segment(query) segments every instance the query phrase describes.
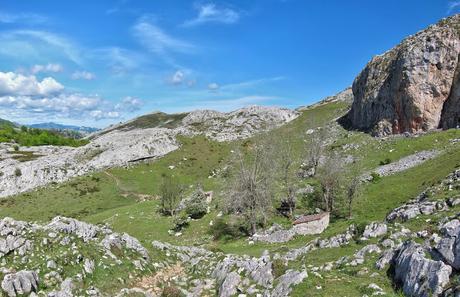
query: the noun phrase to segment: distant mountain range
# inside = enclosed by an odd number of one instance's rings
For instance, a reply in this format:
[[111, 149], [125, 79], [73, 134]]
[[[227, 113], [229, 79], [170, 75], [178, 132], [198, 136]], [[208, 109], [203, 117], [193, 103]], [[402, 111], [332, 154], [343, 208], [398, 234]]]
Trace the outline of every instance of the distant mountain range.
[[98, 128], [81, 126], [77, 126], [60, 124], [52, 122], [47, 122], [49, 123], [41, 123], [28, 125], [29, 127], [43, 129], [58, 130], [60, 131], [65, 130], [69, 130], [78, 132], [84, 134], [89, 134], [95, 132], [99, 130]]

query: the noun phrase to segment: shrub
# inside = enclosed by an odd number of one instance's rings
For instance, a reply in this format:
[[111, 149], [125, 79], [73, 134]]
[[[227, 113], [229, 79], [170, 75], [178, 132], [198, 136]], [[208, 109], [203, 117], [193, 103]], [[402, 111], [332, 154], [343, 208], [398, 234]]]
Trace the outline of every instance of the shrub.
[[204, 216], [207, 212], [207, 208], [206, 197], [204, 192], [201, 187], [198, 187], [198, 188], [190, 197], [186, 203], [185, 211], [190, 217], [194, 219], [198, 219]]
[[389, 158], [384, 159], [386, 160], [381, 160], [379, 164], [382, 165], [380, 166], [386, 165], [391, 163], [391, 159]]
[[186, 215], [182, 215], [174, 218], [173, 223], [174, 225], [172, 230], [176, 232], [178, 232], [185, 228], [189, 225], [189, 220], [187, 216]]
[[14, 172], [15, 176], [18, 177], [22, 176], [22, 171], [18, 168], [16, 168]]
[[226, 240], [234, 239], [249, 235], [249, 226], [236, 220], [224, 221], [226, 220], [222, 218], [218, 218], [210, 228], [210, 232], [214, 239], [217, 240], [221, 239]]
[[381, 178], [381, 177], [378, 173], [374, 172], [372, 172], [371, 175], [372, 180], [371, 181], [375, 183], [379, 181]]
[[163, 293], [162, 291], [161, 297], [183, 297], [184, 295], [181, 291], [181, 290], [176, 287], [170, 286], [163, 288]]
[[287, 266], [285, 262], [281, 259], [274, 259], [272, 263], [272, 270], [274, 278], [277, 278], [283, 275], [287, 270]]

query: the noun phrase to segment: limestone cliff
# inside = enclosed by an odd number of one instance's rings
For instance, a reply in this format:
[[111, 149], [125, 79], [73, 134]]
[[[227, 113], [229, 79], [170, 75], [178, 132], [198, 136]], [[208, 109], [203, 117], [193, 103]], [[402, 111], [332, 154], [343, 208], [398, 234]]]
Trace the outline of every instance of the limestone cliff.
[[378, 136], [408, 132], [414, 133], [431, 129], [456, 127], [459, 123], [460, 110], [459, 105], [460, 86], [458, 71], [460, 48], [460, 15], [455, 15], [441, 21], [414, 35], [407, 38], [394, 48], [383, 54], [373, 58], [355, 80], [353, 86], [354, 101], [348, 114], [344, 117], [343, 121], [355, 129], [371, 132]]

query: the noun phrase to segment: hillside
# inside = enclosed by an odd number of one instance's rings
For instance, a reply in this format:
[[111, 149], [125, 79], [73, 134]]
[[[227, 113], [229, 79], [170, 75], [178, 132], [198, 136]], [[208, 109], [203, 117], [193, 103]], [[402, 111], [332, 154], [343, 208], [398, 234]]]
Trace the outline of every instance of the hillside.
[[[459, 296], [460, 290], [460, 129], [453, 127], [437, 130], [443, 112], [432, 112], [429, 98], [424, 98], [427, 109], [414, 108], [393, 127], [392, 121], [402, 114], [394, 101], [409, 103], [407, 94], [393, 97], [396, 75], [407, 59], [425, 53], [419, 46], [430, 44], [452, 46], [459, 16], [455, 16], [410, 37], [385, 55], [374, 58], [357, 78], [352, 87], [312, 105], [293, 110], [273, 107], [251, 106], [227, 113], [210, 110], [199, 110], [178, 114], [152, 113], [93, 133], [83, 146], [22, 146], [16, 149], [13, 143], [0, 143], [0, 275], [2, 294], [6, 296], [238, 296], [282, 297], [287, 296]], [[428, 94], [443, 93], [443, 102], [454, 96], [438, 89], [452, 83], [453, 75], [438, 79]], [[417, 72], [408, 82], [424, 85], [425, 76]], [[7, 126], [17, 133], [36, 133], [31, 131]], [[329, 220], [321, 226], [310, 224], [324, 218]], [[440, 50], [444, 55], [451, 50]]]
[[[459, 131], [432, 132], [418, 137], [396, 137], [385, 139], [377, 139], [359, 132], [348, 132], [335, 123], [335, 119], [347, 112], [347, 102], [334, 101], [305, 109], [297, 119], [269, 133], [276, 138], [291, 139], [300, 157], [304, 147], [305, 131], [316, 130], [317, 126], [331, 128], [329, 149], [355, 160], [350, 166], [363, 173], [376, 170], [386, 158], [393, 162], [421, 151], [438, 150], [441, 154], [414, 167], [382, 177], [378, 181], [365, 183], [359, 198], [353, 201], [353, 219], [336, 217], [324, 234], [297, 237], [288, 242], [274, 244], [248, 241], [244, 237], [214, 240], [210, 233], [210, 224], [218, 222], [226, 177], [220, 173], [232, 159], [232, 151], [246, 149], [248, 144], [257, 142], [259, 137], [233, 142], [217, 142], [199, 136], [179, 137], [180, 147], [162, 158], [123, 168], [115, 168], [73, 179], [62, 184], [8, 198], [2, 201], [1, 214], [19, 220], [38, 221], [45, 225], [57, 215], [75, 218], [90, 223], [107, 225], [116, 232], [125, 232], [138, 239], [148, 251], [152, 261], [161, 266], [139, 269], [130, 281], [121, 284], [115, 279], [96, 272], [94, 276], [85, 272], [86, 277], [79, 290], [84, 292], [93, 286], [110, 295], [120, 292], [159, 292], [164, 285], [160, 282], [147, 280], [161, 273], [169, 284], [186, 292], [198, 292], [196, 296], [224, 290], [219, 284], [231, 282], [220, 271], [231, 271], [240, 265], [260, 268], [260, 275], [241, 272], [246, 286], [235, 280], [241, 290], [269, 290], [273, 296], [304, 296], [306, 289], [313, 296], [355, 296], [375, 292], [368, 286], [374, 283], [389, 295], [400, 296], [393, 289], [391, 279], [386, 276], [386, 270], [377, 270], [373, 264], [384, 249], [378, 237], [362, 241], [359, 234], [348, 238], [343, 246], [317, 249], [309, 247], [319, 239], [326, 239], [343, 233], [353, 225], [359, 232], [372, 221], [383, 221], [391, 210], [416, 197], [428, 187], [439, 182], [460, 165]], [[210, 212], [200, 219], [191, 221], [188, 227], [173, 235], [168, 231], [174, 226], [173, 218], [159, 214], [160, 205], [158, 198], [162, 176], [172, 174], [181, 182], [188, 185], [202, 184], [205, 190], [215, 192]], [[425, 228], [436, 228], [436, 219], [424, 226], [426, 217], [422, 216], [402, 223], [388, 223], [388, 232], [396, 234], [403, 228], [406, 235], [398, 237], [398, 242]], [[345, 256], [353, 259], [355, 252], [371, 243], [378, 245], [380, 252], [364, 255], [364, 263], [349, 265], [338, 261]], [[289, 227], [288, 220], [275, 215], [269, 220]], [[74, 272], [65, 268], [59, 278], [72, 277]], [[298, 180], [301, 185], [315, 184], [314, 179]], [[172, 271], [181, 272], [179, 279], [168, 276]], [[297, 213], [309, 211], [307, 206], [298, 206]], [[186, 258], [198, 264], [199, 270], [189, 265]], [[437, 193], [429, 199], [445, 198], [445, 194]], [[77, 245], [87, 247], [75, 233]], [[58, 267], [74, 267], [59, 261]], [[97, 254], [90, 254], [87, 259], [98, 259]], [[54, 269], [45, 267], [41, 276], [50, 271]], [[38, 259], [23, 267], [32, 267]], [[130, 268], [122, 263], [121, 270]], [[95, 272], [104, 267], [96, 265]], [[373, 212], [366, 211], [372, 204]], [[448, 213], [455, 213], [455, 206]], [[300, 254], [293, 260], [292, 254]], [[168, 243], [185, 247], [169, 246]], [[51, 284], [50, 289], [59, 287]], [[385, 235], [383, 239], [394, 236]], [[265, 249], [269, 254], [262, 254]]]

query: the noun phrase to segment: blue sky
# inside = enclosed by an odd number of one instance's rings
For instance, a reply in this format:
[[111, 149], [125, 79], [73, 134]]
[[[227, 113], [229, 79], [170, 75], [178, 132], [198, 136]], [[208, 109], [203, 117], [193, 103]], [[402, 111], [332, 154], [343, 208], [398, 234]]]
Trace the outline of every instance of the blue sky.
[[139, 0], [99, 1], [72, 1], [44, 0], [38, 1], [0, 0], [0, 117], [23, 123], [53, 121], [62, 123], [101, 127], [153, 111], [178, 112], [205, 108], [226, 111], [253, 104], [295, 107], [312, 103], [347, 87], [372, 56], [385, 52], [404, 38], [449, 15], [460, 12], [460, 1], [425, 0], [347, 1], [268, 0], [212, 1], [143, 1]]

